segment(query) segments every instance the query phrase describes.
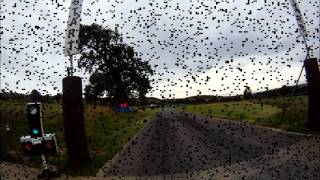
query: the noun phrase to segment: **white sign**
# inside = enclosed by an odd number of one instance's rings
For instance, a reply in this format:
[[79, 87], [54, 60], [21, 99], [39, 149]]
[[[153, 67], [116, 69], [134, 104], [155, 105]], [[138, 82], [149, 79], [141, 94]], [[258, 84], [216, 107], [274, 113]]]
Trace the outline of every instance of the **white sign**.
[[32, 145], [41, 144], [42, 142], [42, 138], [41, 137], [39, 138], [31, 138]]
[[71, 0], [71, 4], [69, 10], [69, 17], [66, 31], [65, 46], [64, 52], [65, 56], [67, 56], [77, 54], [79, 53], [78, 46], [78, 42], [80, 23], [80, 19], [81, 15], [82, 5], [83, 0]]

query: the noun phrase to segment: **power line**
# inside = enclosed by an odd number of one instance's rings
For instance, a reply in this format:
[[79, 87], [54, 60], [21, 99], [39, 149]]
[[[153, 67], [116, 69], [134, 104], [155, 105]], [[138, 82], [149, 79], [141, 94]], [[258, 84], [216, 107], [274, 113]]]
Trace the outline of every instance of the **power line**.
[[295, 86], [288, 100], [288, 102], [286, 108], [288, 108], [292, 99], [294, 92], [295, 92], [302, 74], [303, 70], [305, 66], [305, 61], [306, 61], [310, 58], [309, 55], [310, 47], [308, 47], [307, 42], [307, 32], [304, 20], [299, 6], [296, 0], [290, 0], [291, 5], [293, 9], [293, 12], [297, 22], [299, 31], [300, 31], [300, 34], [303, 38], [306, 51], [306, 56], [303, 62], [304, 62], [302, 67], [298, 78]]

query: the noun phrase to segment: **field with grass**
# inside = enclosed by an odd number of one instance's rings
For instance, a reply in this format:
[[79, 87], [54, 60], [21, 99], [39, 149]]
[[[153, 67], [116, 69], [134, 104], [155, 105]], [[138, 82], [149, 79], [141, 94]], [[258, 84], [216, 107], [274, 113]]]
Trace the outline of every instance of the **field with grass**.
[[[288, 103], [288, 98], [279, 98], [256, 100], [246, 100], [234, 102], [224, 102], [208, 104], [192, 105], [180, 106], [176, 107], [177, 110], [184, 111], [215, 117], [240, 121], [245, 121], [254, 124], [296, 132], [308, 132], [305, 126], [308, 110], [308, 96], [296, 96]], [[100, 106], [94, 107], [89, 105], [85, 105], [85, 118], [86, 132], [91, 159], [93, 160], [94, 166], [90, 171], [81, 173], [84, 175], [94, 175], [97, 171], [100, 168], [118, 152], [120, 151], [123, 145], [127, 142], [143, 127], [146, 122], [154, 117], [158, 109], [154, 109], [138, 110], [137, 112], [125, 113], [117, 113], [106, 106]], [[22, 163], [32, 167], [41, 167], [41, 162], [40, 157], [34, 157], [28, 158], [23, 154], [19, 139], [21, 136], [28, 135], [28, 125], [26, 117], [26, 102], [6, 101], [0, 103], [1, 116], [0, 125], [0, 160]], [[62, 169], [66, 160], [66, 151], [64, 139], [62, 111], [62, 105], [55, 103], [45, 103], [43, 106], [43, 120], [45, 133], [56, 133], [59, 149], [59, 154], [48, 156], [48, 163], [54, 165]], [[10, 124], [11, 131], [5, 132], [5, 124]], [[72, 175], [72, 171], [67, 173]], [[318, 131], [314, 133], [320, 134]]]
[[[101, 167], [118, 152], [121, 150], [122, 146], [132, 138], [144, 125], [149, 120], [154, 116], [158, 110], [154, 109], [138, 110], [137, 112], [123, 113], [117, 113], [106, 106], [100, 106], [94, 107], [86, 104], [85, 109], [85, 120], [86, 132], [91, 159], [93, 160], [94, 168], [87, 172], [83, 172], [84, 175], [94, 175], [97, 171]], [[19, 142], [20, 137], [28, 134], [28, 122], [26, 118], [26, 102], [19, 102], [7, 101], [0, 103], [1, 112], [0, 131], [0, 148], [2, 152], [2, 156], [0, 160], [23, 163], [33, 167], [41, 167], [41, 162], [40, 157], [36, 157], [26, 158], [22, 152], [22, 148]], [[48, 156], [48, 163], [54, 165], [62, 169], [66, 160], [66, 152], [63, 129], [62, 106], [61, 104], [53, 103], [46, 103], [42, 105], [43, 113], [43, 124], [45, 133], [55, 133], [57, 138], [59, 149], [58, 155], [54, 155]], [[6, 132], [5, 130], [5, 126], [8, 122], [12, 131]]]
[[305, 125], [307, 119], [308, 109], [308, 96], [296, 96], [291, 99], [289, 103], [289, 97], [257, 100], [246, 100], [234, 102], [223, 102], [208, 104], [192, 105], [182, 106], [178, 107], [179, 110], [184, 111], [221, 118], [240, 121], [245, 121], [253, 124], [270, 127], [282, 129], [287, 131], [298, 132], [308, 132]]

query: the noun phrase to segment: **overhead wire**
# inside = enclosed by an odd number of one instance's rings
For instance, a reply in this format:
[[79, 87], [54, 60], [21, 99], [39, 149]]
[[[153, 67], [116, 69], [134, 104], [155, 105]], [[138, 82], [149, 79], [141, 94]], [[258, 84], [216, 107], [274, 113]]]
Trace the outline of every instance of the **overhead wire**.
[[299, 36], [302, 36], [303, 38], [304, 43], [306, 51], [306, 55], [298, 78], [296, 82], [296, 84], [290, 95], [287, 103], [285, 107], [286, 108], [288, 108], [289, 107], [292, 100], [292, 98], [296, 90], [300, 79], [304, 68], [305, 66], [305, 60], [306, 62], [309, 58], [309, 52], [310, 48], [308, 47], [307, 40], [307, 33], [305, 23], [300, 9], [299, 4], [295, 1], [297, 0], [289, 0], [291, 4], [293, 11], [295, 17], [298, 25], [298, 27], [300, 34]]

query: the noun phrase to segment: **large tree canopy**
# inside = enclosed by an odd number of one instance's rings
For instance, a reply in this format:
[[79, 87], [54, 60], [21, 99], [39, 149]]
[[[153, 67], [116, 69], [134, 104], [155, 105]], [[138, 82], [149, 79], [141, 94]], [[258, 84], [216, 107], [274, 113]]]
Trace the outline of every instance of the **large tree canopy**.
[[87, 72], [91, 73], [90, 80], [89, 78], [90, 84], [87, 90], [96, 96], [105, 96], [111, 98], [117, 104], [127, 100], [129, 98], [138, 98], [136, 97], [144, 98], [145, 94], [151, 89], [149, 76], [153, 75], [153, 71], [147, 61], [142, 61], [142, 59], [136, 56], [133, 47], [123, 43], [119, 33], [108, 28], [103, 28], [102, 26], [95, 24], [90, 25], [81, 25], [79, 36], [80, 41], [79, 46], [81, 52], [81, 56], [78, 64], [80, 68], [84, 68]]

